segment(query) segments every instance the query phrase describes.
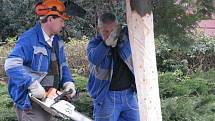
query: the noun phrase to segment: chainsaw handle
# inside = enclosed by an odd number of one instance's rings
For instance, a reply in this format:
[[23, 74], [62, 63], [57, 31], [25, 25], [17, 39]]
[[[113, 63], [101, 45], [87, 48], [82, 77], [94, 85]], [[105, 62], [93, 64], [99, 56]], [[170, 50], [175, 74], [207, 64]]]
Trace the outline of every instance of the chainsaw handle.
[[55, 102], [59, 102], [58, 101], [63, 99], [68, 95], [73, 93], [73, 90], [71, 89], [68, 91], [64, 92], [56, 97], [54, 100]]

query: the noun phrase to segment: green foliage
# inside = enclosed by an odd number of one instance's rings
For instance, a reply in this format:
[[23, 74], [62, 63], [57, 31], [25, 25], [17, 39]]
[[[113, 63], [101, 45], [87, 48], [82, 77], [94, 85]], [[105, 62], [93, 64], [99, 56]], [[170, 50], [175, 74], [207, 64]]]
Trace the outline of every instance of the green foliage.
[[33, 21], [35, 21], [35, 16], [33, 13], [33, 9], [32, 3], [36, 3], [35, 2], [34, 0], [0, 0], [0, 5], [1, 7], [0, 12], [1, 10], [0, 21], [0, 26], [1, 30], [0, 31], [0, 39], [5, 39], [9, 37], [13, 37], [18, 35], [16, 34], [19, 34], [34, 24]]
[[179, 46], [178, 47], [169, 45], [166, 41], [168, 41], [165, 39], [170, 39], [166, 36], [162, 35], [163, 36], [160, 36], [155, 39], [156, 45], [156, 50], [157, 66], [159, 71], [163, 72], [168, 71], [172, 71], [172, 72], [178, 69], [183, 71], [183, 73], [187, 73], [188, 69], [188, 61], [186, 55], [187, 57], [187, 49], [189, 48], [183, 48]]
[[169, 98], [165, 100], [162, 100], [162, 110], [163, 120], [166, 121], [214, 121], [215, 116], [214, 113], [214, 101], [215, 97], [214, 95], [211, 95], [207, 96], [192, 97], [180, 96], [182, 97]]
[[[197, 119], [200, 117], [194, 113], [192, 108], [193, 104], [192, 106], [192, 100], [191, 98], [181, 97], [177, 98], [178, 97], [174, 98], [170, 98], [162, 101], [162, 110], [163, 120], [166, 121], [190, 121], [185, 119], [189, 119], [193, 121], [195, 120], [193, 119]], [[199, 121], [201, 121], [200, 119]]]
[[74, 104], [76, 108], [79, 112], [81, 112], [87, 116], [90, 117], [92, 116], [92, 104], [91, 99], [87, 93], [86, 87], [88, 79], [87, 81], [87, 78], [81, 76], [77, 74], [73, 74], [73, 79], [74, 77], [77, 92], [78, 96], [74, 101]]
[[75, 73], [73, 74], [72, 75], [75, 82], [76, 88], [78, 91], [88, 91], [86, 90], [87, 78], [79, 75]]
[[165, 43], [162, 39], [164, 37], [162, 37], [156, 40], [156, 52], [157, 66], [159, 71], [164, 72], [168, 71], [172, 71], [172, 72], [178, 69], [182, 70], [185, 74], [188, 70], [187, 71], [188, 66], [188, 63], [185, 57], [186, 53], [184, 53], [184, 51], [179, 50], [181, 49], [174, 48]]
[[204, 72], [200, 71], [192, 75], [192, 78], [202, 78], [206, 80], [207, 80], [207, 84], [209, 89], [208, 92], [210, 94], [214, 94], [215, 96], [215, 79], [214, 81], [215, 77], [215, 70], [213, 69], [211, 70], [210, 70], [206, 72]]
[[215, 108], [215, 102], [214, 104], [215, 95], [213, 94], [209, 94], [210, 90], [214, 89], [214, 86], [210, 86], [211, 84], [211, 80], [214, 80], [214, 76], [215, 70], [211, 70], [207, 72], [199, 72], [190, 76], [183, 76], [181, 72], [180, 71], [163, 73], [159, 75], [160, 94], [162, 99], [162, 116], [164, 121], [214, 121], [215, 115], [214, 116]]
[[215, 69], [212, 69], [206, 72], [201, 71], [197, 72], [192, 75], [193, 78], [197, 78], [198, 77], [206, 79], [211, 83], [215, 83], [215, 79], [214, 81], [215, 77]]
[[158, 70], [162, 72], [168, 71], [172, 71], [172, 72], [178, 69], [182, 71], [182, 72], [186, 74], [187, 73], [189, 74], [193, 72], [202, 70], [206, 71], [210, 69], [215, 68], [215, 57], [214, 52], [215, 46], [215, 42], [214, 38], [207, 37], [197, 34], [195, 38], [194, 37], [195, 41], [189, 48], [176, 47], [170, 46], [165, 42], [166, 36], [160, 36], [160, 37], [156, 39], [156, 48], [157, 64]]
[[3, 121], [15, 121], [15, 117], [16, 117], [14, 112], [13, 109], [13, 104], [10, 99], [7, 93], [7, 87], [1, 84], [0, 85], [0, 113], [1, 111], [0, 116], [0, 120]]
[[80, 100], [74, 101], [74, 106], [75, 104], [76, 110], [77, 110], [83, 114], [89, 117], [92, 117], [92, 114], [93, 108], [91, 99], [87, 93], [82, 93], [78, 95], [80, 96], [79, 99]]
[[[180, 1], [177, 5], [175, 0], [160, 0], [157, 4], [154, 9], [154, 17], [155, 23], [154, 21], [155, 27], [155, 35], [157, 36], [164, 35], [169, 39], [165, 39], [165, 41], [173, 46], [180, 47], [186, 46], [186, 47], [193, 43], [194, 42], [193, 38], [188, 34], [192, 34], [195, 27], [195, 23], [198, 21], [209, 17], [213, 9], [214, 9], [212, 5], [212, 0], [197, 0], [196, 4], [193, 0], [184, 0]], [[189, 8], [193, 9], [193, 13], [188, 13]]]
[[165, 73], [161, 73], [159, 76], [159, 82], [160, 94], [161, 98], [167, 98], [179, 96], [186, 95], [188, 95], [189, 91], [189, 90], [188, 86], [183, 85], [182, 83], [184, 80], [185, 79], [181, 79], [180, 76], [176, 76], [175, 73], [169, 72]]
[[174, 72], [161, 73], [159, 76], [159, 82], [160, 94], [161, 98], [165, 99], [168, 98], [176, 97], [181, 96], [191, 96], [208, 95], [209, 91], [214, 87], [209, 87], [210, 81], [206, 79], [198, 77], [193, 78], [189, 76], [185, 76], [181, 74], [184, 74], [180, 71], [178, 70]]
[[215, 67], [215, 54], [214, 56], [215, 48], [215, 39], [213, 38], [206, 37], [202, 36], [197, 36], [195, 43], [190, 47], [186, 53], [187, 53], [187, 57], [190, 67], [190, 68], [194, 68], [196, 70], [208, 70]]

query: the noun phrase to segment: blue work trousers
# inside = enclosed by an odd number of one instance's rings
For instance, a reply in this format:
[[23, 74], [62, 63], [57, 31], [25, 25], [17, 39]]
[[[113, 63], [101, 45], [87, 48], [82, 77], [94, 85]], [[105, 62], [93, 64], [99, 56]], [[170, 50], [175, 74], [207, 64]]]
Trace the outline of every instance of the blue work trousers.
[[139, 114], [139, 110], [138, 106], [137, 97], [136, 93], [132, 90], [130, 89], [126, 89], [128, 90], [118, 91], [108, 91], [107, 95], [105, 97], [103, 102], [102, 103], [98, 103], [94, 102], [94, 116], [93, 116], [95, 121], [140, 121]]

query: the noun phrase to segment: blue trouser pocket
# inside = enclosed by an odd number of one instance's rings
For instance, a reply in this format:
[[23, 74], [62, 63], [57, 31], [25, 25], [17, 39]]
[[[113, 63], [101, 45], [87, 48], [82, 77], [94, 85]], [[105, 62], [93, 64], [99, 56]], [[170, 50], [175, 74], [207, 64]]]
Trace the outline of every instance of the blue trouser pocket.
[[95, 121], [122, 121], [120, 120], [127, 121], [139, 121], [139, 113], [137, 99], [136, 94], [132, 91], [128, 90], [124, 90], [126, 91], [109, 91], [104, 98], [103, 102], [102, 103], [98, 103], [94, 102], [94, 117]]
[[[106, 119], [110, 118], [113, 114], [115, 109], [115, 106], [112, 102], [109, 96], [106, 96], [103, 102], [101, 103], [94, 103], [94, 115], [95, 119], [100, 119], [103, 121], [102, 119]], [[94, 120], [96, 121], [98, 121], [96, 120]], [[98, 120], [99, 121], [101, 120]]]
[[134, 92], [133, 94], [131, 94], [125, 97], [124, 100], [126, 102], [124, 102], [126, 106], [130, 109], [135, 110], [139, 110], [138, 101], [137, 100], [137, 96]]

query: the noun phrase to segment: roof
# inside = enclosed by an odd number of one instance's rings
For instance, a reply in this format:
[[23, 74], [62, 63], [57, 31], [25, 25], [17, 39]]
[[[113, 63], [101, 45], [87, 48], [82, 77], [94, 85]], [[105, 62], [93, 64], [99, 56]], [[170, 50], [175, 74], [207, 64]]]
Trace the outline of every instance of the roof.
[[201, 28], [211, 29], [215, 29], [215, 19], [211, 19], [209, 20], [200, 20], [202, 21], [198, 22], [198, 26]]
[[215, 15], [212, 15], [212, 19], [204, 20], [200, 20], [202, 21], [198, 22], [198, 28], [199, 28], [204, 31], [204, 34], [210, 36], [215, 36]]

